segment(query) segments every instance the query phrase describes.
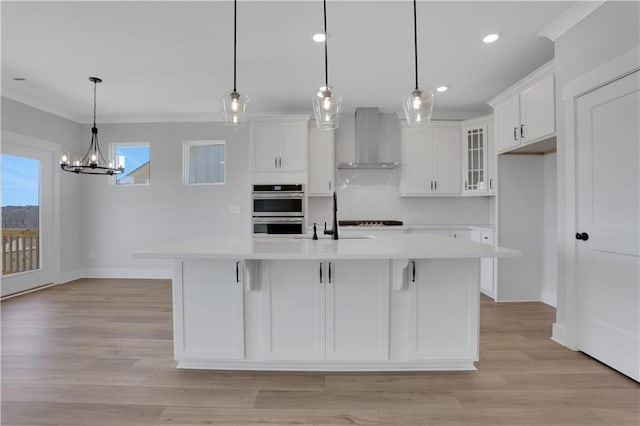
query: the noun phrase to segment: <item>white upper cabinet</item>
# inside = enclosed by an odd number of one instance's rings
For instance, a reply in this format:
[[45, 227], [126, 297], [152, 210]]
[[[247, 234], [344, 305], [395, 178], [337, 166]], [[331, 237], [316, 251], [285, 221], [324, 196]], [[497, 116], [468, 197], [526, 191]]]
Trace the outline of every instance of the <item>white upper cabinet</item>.
[[463, 153], [462, 157], [463, 163], [463, 192], [466, 194], [486, 194], [488, 191], [488, 135], [486, 123], [462, 128], [463, 145], [462, 146]]
[[261, 122], [251, 124], [251, 143], [252, 165], [253, 171], [276, 171], [278, 166], [279, 150], [279, 134], [277, 122]]
[[433, 128], [433, 134], [434, 186], [434, 192], [438, 195], [456, 195], [460, 193], [461, 185], [461, 181], [460, 168], [461, 164], [460, 139], [460, 130], [458, 127], [452, 128], [439, 128]]
[[496, 149], [497, 153], [501, 153], [554, 136], [556, 131], [555, 114], [555, 87], [552, 63], [548, 63], [489, 102], [495, 112]]
[[552, 74], [523, 90], [520, 95], [521, 123], [521, 129], [520, 136], [523, 144], [527, 143], [555, 133], [555, 102], [554, 75]]
[[517, 95], [496, 106], [494, 115], [495, 119], [496, 135], [496, 148], [498, 152], [505, 151], [520, 145], [520, 104], [519, 95]]
[[250, 128], [251, 169], [254, 183], [302, 183], [306, 181], [308, 140], [308, 118], [299, 118], [255, 119], [251, 121]]
[[433, 149], [433, 135], [431, 129], [406, 127], [402, 129], [402, 177], [400, 187], [400, 192], [404, 195], [418, 194], [419, 195], [429, 194], [433, 187], [432, 183], [433, 177], [433, 161], [432, 157]]
[[334, 130], [321, 130], [313, 127], [309, 131], [309, 154], [308, 177], [307, 194], [310, 196], [329, 196], [333, 193], [335, 186], [334, 178], [335, 174], [334, 146]]
[[460, 128], [456, 126], [448, 126], [437, 125], [429, 127], [419, 128], [402, 127], [402, 166], [400, 192], [402, 196], [439, 196], [460, 195], [461, 185], [461, 165]]
[[307, 155], [308, 133], [308, 127], [307, 122], [280, 122], [278, 126], [279, 130], [279, 158], [278, 169], [281, 171], [306, 171], [307, 167]]

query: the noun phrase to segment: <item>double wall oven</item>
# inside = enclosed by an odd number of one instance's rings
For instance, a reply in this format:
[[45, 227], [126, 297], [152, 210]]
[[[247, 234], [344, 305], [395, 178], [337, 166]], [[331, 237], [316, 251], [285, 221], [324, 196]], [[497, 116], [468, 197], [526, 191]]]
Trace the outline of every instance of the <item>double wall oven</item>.
[[254, 235], [280, 234], [302, 234], [304, 227], [304, 206], [305, 202], [303, 185], [289, 184], [284, 184], [280, 185], [253, 185], [252, 198], [253, 211], [252, 212], [252, 226]]

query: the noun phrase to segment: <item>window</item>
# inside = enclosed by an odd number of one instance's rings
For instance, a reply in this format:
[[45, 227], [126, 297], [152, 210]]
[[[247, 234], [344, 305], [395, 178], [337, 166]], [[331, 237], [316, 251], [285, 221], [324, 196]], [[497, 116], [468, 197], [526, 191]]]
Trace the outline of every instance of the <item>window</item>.
[[150, 182], [150, 148], [148, 143], [120, 143], [111, 145], [113, 158], [117, 158], [120, 164], [124, 164], [124, 172], [114, 176], [113, 182], [117, 185], [148, 185]]
[[224, 141], [189, 141], [184, 143], [183, 157], [184, 161], [184, 184], [225, 184], [225, 177], [226, 145]]

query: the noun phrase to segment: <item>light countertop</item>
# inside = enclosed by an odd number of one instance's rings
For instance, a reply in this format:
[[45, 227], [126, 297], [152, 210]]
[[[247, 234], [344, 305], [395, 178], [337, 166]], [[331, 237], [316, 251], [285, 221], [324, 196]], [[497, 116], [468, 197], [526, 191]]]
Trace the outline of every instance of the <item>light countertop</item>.
[[134, 252], [134, 258], [163, 258], [240, 259], [306, 259], [310, 260], [355, 259], [399, 259], [462, 258], [513, 257], [521, 255], [519, 251], [432, 234], [384, 234], [369, 235], [365, 238], [357, 239], [345, 232], [343, 239], [335, 241], [323, 236], [318, 242], [308, 238], [228, 237], [211, 235], [196, 239], [178, 242]]

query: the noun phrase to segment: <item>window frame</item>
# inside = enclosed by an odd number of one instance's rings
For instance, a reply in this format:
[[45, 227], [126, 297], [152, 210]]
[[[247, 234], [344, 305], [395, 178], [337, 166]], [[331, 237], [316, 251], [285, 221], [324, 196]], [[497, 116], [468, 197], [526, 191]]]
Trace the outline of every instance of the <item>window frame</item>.
[[[149, 162], [151, 167], [152, 158], [151, 149], [151, 144], [148, 142], [113, 142], [109, 144], [109, 149], [110, 157], [115, 161], [117, 154], [117, 147], [134, 147], [141, 146], [149, 148]], [[117, 187], [131, 187], [142, 186], [142, 187], [151, 185], [151, 173], [149, 169], [149, 183], [135, 183], [121, 184], [117, 183], [117, 175], [110, 176], [110, 184]]]
[[[226, 185], [227, 181], [227, 159], [226, 140], [188, 140], [183, 142], [183, 167], [182, 180], [184, 185], [197, 186], [209, 186], [213, 185], [215, 186]], [[208, 146], [210, 145], [222, 145], [225, 147], [224, 164], [225, 164], [222, 182], [205, 182], [193, 183], [189, 182], [189, 148], [195, 146]]]

